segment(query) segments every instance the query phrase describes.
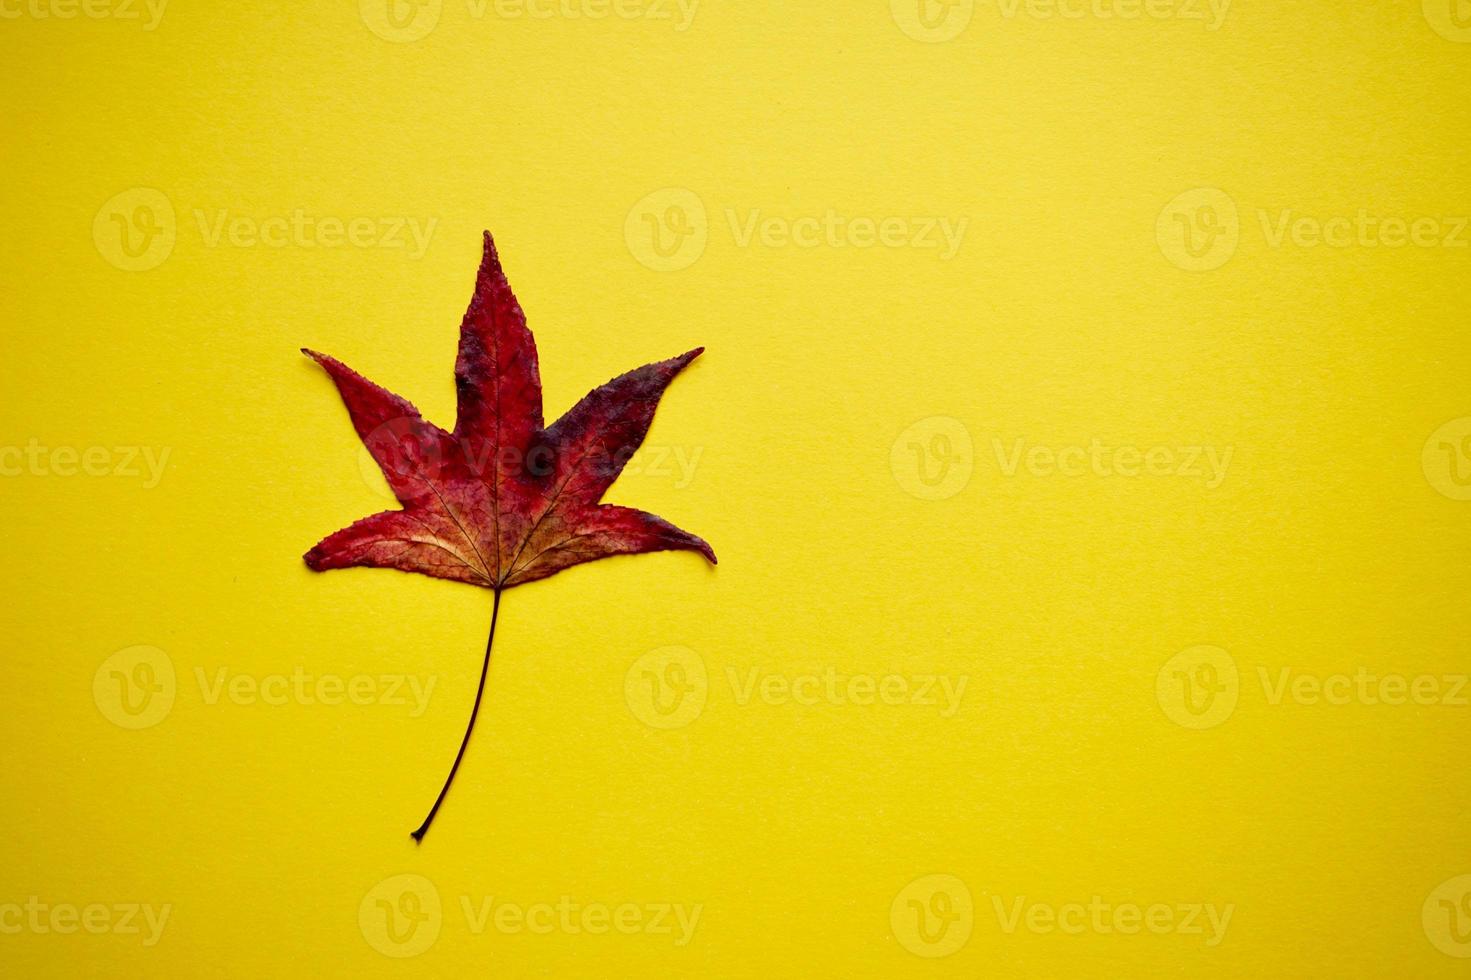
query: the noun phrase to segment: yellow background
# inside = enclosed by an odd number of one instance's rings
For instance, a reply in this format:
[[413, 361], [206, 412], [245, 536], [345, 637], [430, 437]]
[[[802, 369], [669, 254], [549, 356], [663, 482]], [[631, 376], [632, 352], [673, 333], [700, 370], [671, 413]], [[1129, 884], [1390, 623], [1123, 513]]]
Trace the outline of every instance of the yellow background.
[[[1467, 706], [1271, 703], [1257, 673], [1444, 675], [1465, 671], [1471, 503], [1441, 494], [1427, 439], [1471, 410], [1466, 247], [1273, 247], [1260, 216], [1465, 216], [1471, 45], [1433, 27], [1435, 3], [1234, 3], [1217, 31], [1198, 19], [1065, 18], [980, 2], [949, 39], [917, 41], [906, 5], [703, 1], [692, 21], [548, 16], [448, 2], [422, 39], [385, 40], [356, 3], [175, 3], [159, 22], [35, 16], [0, 19], [3, 446], [167, 448], [162, 479], [25, 471], [0, 480], [5, 529], [0, 902], [171, 904], [162, 941], [146, 949], [137, 935], [0, 934], [0, 972], [13, 976], [994, 977], [1464, 976], [1469, 961], [1439, 952], [1420, 913], [1435, 887], [1468, 871]], [[455, 339], [485, 228], [494, 231], [539, 345], [549, 418], [613, 373], [702, 344], [709, 350], [669, 391], [648, 441], [701, 456], [689, 481], [654, 467], [621, 478], [610, 499], [647, 508], [711, 540], [719, 568], [684, 553], [602, 561], [507, 593], [482, 720], [453, 791], [422, 848], [407, 837], [439, 789], [473, 697], [491, 594], [428, 578], [361, 569], [314, 576], [299, 555], [321, 536], [385, 505], [329, 382], [296, 348], [327, 351], [450, 423]], [[695, 937], [469, 929], [460, 900], [702, 905]], [[1061, 905], [1103, 902], [1234, 905], [1224, 937], [1004, 931], [992, 899]], [[826, 672], [967, 677], [962, 707], [741, 702], [727, 678]], [[208, 702], [195, 676], [434, 674], [438, 683], [422, 717], [393, 705]], [[300, 210], [314, 217], [435, 220], [428, 249], [208, 243], [195, 213], [262, 220]], [[732, 229], [755, 209], [764, 217], [969, 218], [961, 249], [741, 243]], [[1231, 447], [1226, 477], [1005, 474], [996, 454], [1026, 446]], [[421, 874], [444, 900], [438, 940], [411, 959], [382, 956], [359, 927], [359, 907], [382, 880]], [[1235, 712], [1212, 728], [1176, 724], [1155, 692], [1165, 662], [1200, 644], [1222, 648], [1240, 671]], [[932, 873], [963, 880], [974, 900], [973, 934], [950, 957], [919, 957], [889, 914], [901, 889]], [[92, 684], [107, 657], [138, 644], [158, 648], [178, 672], [168, 717], [139, 731], [113, 724]], [[1240, 211], [1234, 253], [1218, 270], [1187, 272], [1155, 231], [1167, 203], [1197, 188], [1220, 188]], [[681, 728], [645, 725], [624, 687], [638, 658], [671, 645], [692, 650], [709, 672], [703, 712]], [[705, 250], [676, 272], [640, 262], [635, 204], [666, 187], [692, 192], [706, 209]], [[157, 189], [176, 212], [174, 248], [154, 269], [119, 269], [103, 205], [136, 187]], [[945, 500], [914, 493], [900, 433], [936, 415], [956, 420], [972, 441], [969, 481]]]

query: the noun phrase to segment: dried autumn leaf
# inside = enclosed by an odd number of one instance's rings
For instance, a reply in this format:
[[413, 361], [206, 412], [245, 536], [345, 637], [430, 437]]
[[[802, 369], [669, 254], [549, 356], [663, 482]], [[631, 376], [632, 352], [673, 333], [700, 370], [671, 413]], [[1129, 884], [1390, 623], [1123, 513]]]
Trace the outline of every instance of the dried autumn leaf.
[[410, 402], [374, 384], [331, 357], [303, 349], [331, 375], [357, 433], [382, 470], [402, 509], [372, 515], [322, 540], [304, 555], [307, 565], [317, 572], [354, 566], [390, 568], [478, 585], [494, 592], [492, 621], [479, 687], [464, 741], [440, 796], [414, 838], [422, 840], [452, 782], [474, 726], [486, 678], [502, 592], [578, 564], [616, 555], [671, 550], [697, 551], [713, 564], [716, 555], [705, 541], [649, 513], [598, 503], [645, 437], [660, 398], [673, 379], [703, 348], [632, 370], [593, 390], [551, 426], [544, 426], [538, 360], [534, 342], [487, 231], [474, 294], [462, 322], [455, 375], [458, 397], [457, 423], [450, 433], [426, 421]]

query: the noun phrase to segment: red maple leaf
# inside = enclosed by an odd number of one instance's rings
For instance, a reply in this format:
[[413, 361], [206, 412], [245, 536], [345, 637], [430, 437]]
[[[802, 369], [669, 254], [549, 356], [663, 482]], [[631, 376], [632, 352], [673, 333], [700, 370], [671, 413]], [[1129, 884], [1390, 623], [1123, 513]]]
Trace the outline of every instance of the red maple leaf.
[[632, 370], [591, 391], [554, 424], [544, 427], [538, 361], [534, 342], [487, 231], [475, 291], [462, 322], [455, 376], [459, 405], [454, 430], [449, 433], [426, 421], [411, 403], [362, 377], [335, 359], [303, 348], [334, 380], [357, 433], [382, 470], [402, 509], [372, 515], [322, 540], [304, 555], [307, 566], [317, 571], [357, 566], [391, 568], [474, 584], [494, 591], [492, 619], [479, 686], [467, 731], [446, 783], [424, 823], [411, 836], [420, 841], [443, 801], [468, 744], [483, 693], [502, 590], [555, 574], [570, 566], [615, 555], [671, 550], [695, 550], [715, 564], [715, 553], [705, 541], [653, 515], [629, 508], [598, 503], [644, 438], [662, 394], [674, 378], [703, 348]]

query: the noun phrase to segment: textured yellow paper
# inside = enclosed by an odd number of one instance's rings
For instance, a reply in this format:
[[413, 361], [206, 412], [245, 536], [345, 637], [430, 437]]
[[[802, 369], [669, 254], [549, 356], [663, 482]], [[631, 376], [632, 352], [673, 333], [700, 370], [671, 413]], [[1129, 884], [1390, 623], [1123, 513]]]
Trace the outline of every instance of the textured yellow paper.
[[[1343, 3], [897, 0], [834, 4], [645, 0], [268, 3], [0, 0], [0, 191], [4, 708], [0, 713], [0, 972], [7, 976], [980, 977], [1463, 976], [1471, 941], [1466, 616], [1471, 604], [1471, 334], [1469, 330], [1471, 9], [1452, 0]], [[550, 416], [614, 373], [703, 344], [709, 351], [667, 394], [643, 454], [612, 494], [710, 539], [720, 568], [687, 554], [608, 560], [506, 594], [482, 719], [454, 789], [422, 848], [410, 842], [463, 733], [490, 610], [489, 592], [391, 572], [309, 573], [299, 555], [322, 535], [390, 503], [306, 345], [331, 353], [449, 423], [456, 325], [469, 295], [483, 227], [494, 231], [539, 343]]]

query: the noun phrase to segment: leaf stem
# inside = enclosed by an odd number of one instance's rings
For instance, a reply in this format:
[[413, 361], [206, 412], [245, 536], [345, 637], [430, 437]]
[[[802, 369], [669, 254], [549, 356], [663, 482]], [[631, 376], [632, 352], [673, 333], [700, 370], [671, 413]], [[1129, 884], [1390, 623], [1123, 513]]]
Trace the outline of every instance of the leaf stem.
[[498, 588], [494, 590], [494, 601], [491, 621], [478, 688], [466, 732], [446, 781], [430, 811], [420, 827], [410, 834], [417, 843], [421, 843], [446, 796], [458, 770], [475, 725], [484, 690], [490, 664], [491, 654], [502, 591]]

